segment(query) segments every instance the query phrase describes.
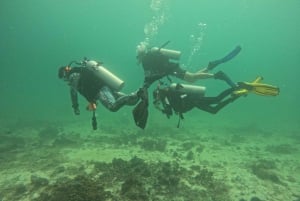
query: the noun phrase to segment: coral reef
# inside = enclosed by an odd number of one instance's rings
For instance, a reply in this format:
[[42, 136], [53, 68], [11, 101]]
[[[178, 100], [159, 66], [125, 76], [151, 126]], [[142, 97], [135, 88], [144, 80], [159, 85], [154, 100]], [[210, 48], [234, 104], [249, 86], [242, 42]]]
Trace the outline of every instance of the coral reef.
[[69, 179], [58, 182], [50, 187], [45, 189], [42, 194], [37, 198], [33, 201], [99, 201], [106, 200], [112, 196], [109, 192], [105, 191], [101, 182], [95, 181], [89, 177], [85, 175], [79, 175], [73, 179]]
[[[199, 166], [193, 170], [181, 167], [177, 162], [168, 162], [146, 163], [144, 160], [134, 156], [131, 160], [127, 161], [116, 158], [110, 163], [96, 162], [91, 162], [94, 166], [94, 170], [89, 174], [83, 174], [78, 176], [73, 179], [64, 179], [52, 185], [48, 185], [40, 196], [33, 201], [54, 201], [58, 200], [71, 201], [87, 201], [110, 200], [121, 200], [126, 201], [133, 200], [142, 201], [155, 200], [159, 201], [168, 200], [198, 200], [200, 196], [202, 201], [217, 200], [227, 201], [229, 199], [227, 186], [213, 177], [213, 173], [207, 169], [203, 168]], [[192, 177], [193, 173], [197, 176]]]
[[[107, 201], [163, 201], [167, 200], [180, 201], [192, 201], [196, 200], [207, 201], [227, 201], [231, 200], [248, 201], [256, 201], [265, 200], [268, 196], [274, 198], [286, 196], [289, 200], [298, 201], [299, 180], [298, 175], [300, 169], [297, 156], [298, 149], [296, 143], [289, 145], [288, 141], [260, 143], [261, 136], [251, 138], [256, 143], [245, 143], [248, 137], [238, 133], [233, 133], [226, 136], [201, 133], [190, 133], [186, 130], [168, 130], [152, 128], [146, 131], [136, 131], [130, 128], [122, 130], [116, 127], [106, 126], [97, 133], [84, 129], [77, 128], [57, 127], [51, 124], [44, 124], [35, 129], [26, 126], [22, 129], [0, 129], [0, 151], [1, 175], [0, 200], [9, 200], [22, 201], [26, 200], [39, 201], [96, 201], [100, 200]], [[269, 193], [263, 193], [266, 188]]]

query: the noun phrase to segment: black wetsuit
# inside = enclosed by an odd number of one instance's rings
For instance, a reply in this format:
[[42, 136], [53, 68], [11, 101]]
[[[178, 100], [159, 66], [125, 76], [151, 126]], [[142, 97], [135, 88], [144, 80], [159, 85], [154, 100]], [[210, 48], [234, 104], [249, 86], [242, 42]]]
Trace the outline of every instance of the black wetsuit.
[[214, 97], [206, 97], [202, 95], [204, 94], [188, 94], [183, 92], [171, 90], [163, 89], [158, 89], [159, 91], [159, 101], [161, 101], [164, 108], [164, 112], [168, 112], [170, 116], [171, 113], [169, 107], [171, 107], [176, 113], [181, 114], [185, 113], [189, 111], [195, 107], [202, 110], [210, 113], [215, 114], [228, 104], [232, 102], [238, 98], [238, 96], [231, 96], [231, 93], [236, 89], [234, 88], [229, 88], [220, 93], [218, 96]]
[[139, 104], [134, 108], [133, 113], [134, 118], [136, 125], [144, 129], [146, 125], [148, 117], [148, 104], [149, 106], [148, 89], [152, 83], [166, 76], [171, 75], [175, 76], [181, 79], [185, 79], [184, 78], [186, 71], [180, 68], [179, 63], [170, 61], [169, 58], [158, 51], [148, 51], [145, 55], [141, 56], [141, 61], [144, 71], [144, 81], [142, 89], [139, 93], [141, 100]]
[[78, 106], [78, 100], [77, 91], [83, 96], [85, 97], [88, 102], [93, 103], [97, 103], [97, 99], [109, 110], [114, 112], [119, 110], [122, 106], [127, 105], [133, 105], [137, 103], [138, 97], [134, 94], [130, 95], [126, 95], [120, 92], [116, 92], [103, 83], [93, 72], [93, 70], [88, 67], [73, 67], [68, 76], [69, 84], [71, 87], [70, 93], [72, 102], [72, 107], [77, 110]]
[[[70, 73], [69, 80], [74, 74], [72, 73], [79, 73], [79, 76], [75, 79], [78, 79], [78, 81], [74, 79], [75, 80], [70, 80], [71, 85], [73, 89], [77, 90], [81, 95], [85, 97], [87, 101], [92, 102], [96, 102], [98, 98], [99, 89], [106, 85], [100, 80], [97, 77], [93, 72], [93, 71], [86, 67], [73, 67]], [[77, 84], [73, 83], [77, 81]]]
[[186, 72], [186, 70], [181, 69], [179, 65], [179, 63], [170, 61], [170, 59], [169, 58], [158, 51], [154, 51], [154, 52], [150, 51], [143, 56], [142, 60], [142, 64], [144, 71], [144, 77], [145, 75], [144, 82], [144, 86], [147, 88], [155, 81], [160, 79], [166, 76], [171, 75], [175, 76], [181, 79], [183, 79]]

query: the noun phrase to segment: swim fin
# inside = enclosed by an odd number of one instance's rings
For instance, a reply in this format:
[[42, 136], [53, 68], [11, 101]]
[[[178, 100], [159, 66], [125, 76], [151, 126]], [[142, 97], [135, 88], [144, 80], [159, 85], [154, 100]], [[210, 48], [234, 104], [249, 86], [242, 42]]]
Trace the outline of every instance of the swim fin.
[[240, 45], [236, 46], [234, 50], [233, 50], [224, 57], [220, 59], [213, 61], [209, 62], [208, 67], [205, 69], [210, 70], [211, 70], [218, 66], [218, 65], [226, 62], [232, 59], [241, 51], [241, 47], [239, 46]]
[[245, 95], [251, 92], [257, 94], [257, 95], [268, 96], [275, 96], [279, 95], [280, 90], [279, 87], [274, 86], [272, 85], [261, 83], [260, 82], [264, 79], [260, 76], [258, 76], [254, 81], [250, 83], [248, 82], [238, 82], [238, 89], [233, 92], [234, 95]]
[[141, 100], [136, 107], [132, 111], [135, 123], [137, 126], [143, 129], [146, 127], [148, 116], [148, 101], [146, 100]]

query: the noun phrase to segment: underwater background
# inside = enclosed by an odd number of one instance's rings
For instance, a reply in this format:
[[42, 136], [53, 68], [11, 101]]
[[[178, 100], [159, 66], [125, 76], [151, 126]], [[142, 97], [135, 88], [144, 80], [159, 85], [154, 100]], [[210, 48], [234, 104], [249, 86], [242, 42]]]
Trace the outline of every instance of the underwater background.
[[[48, 120], [57, 118], [76, 119], [70, 113], [70, 105], [67, 88], [57, 77], [57, 69], [73, 60], [80, 60], [85, 57], [101, 60], [105, 65], [126, 82], [125, 92], [131, 92], [141, 86], [143, 79], [143, 72], [141, 66], [136, 65], [135, 52], [136, 46], [148, 36], [152, 45], [158, 46], [169, 40], [168, 48], [182, 51], [181, 63], [191, 71], [195, 71], [207, 65], [209, 61], [222, 57], [237, 45], [241, 45], [243, 51], [234, 60], [219, 67], [235, 81], [251, 81], [258, 75], [264, 76], [265, 82], [281, 87], [281, 96], [274, 98], [258, 97], [252, 96], [227, 107], [221, 114], [213, 117], [217, 122], [227, 118], [246, 122], [253, 121], [257, 122], [266, 121], [270, 124], [295, 126], [299, 121], [299, 109], [297, 105], [299, 95], [298, 82], [299, 45], [299, 1], [216, 1], [156, 1], [158, 2], [130, 0], [122, 2], [118, 1], [10, 1], [2, 0], [1, 5], [1, 66], [1, 105], [2, 116], [5, 120], [14, 119], [44, 119]], [[210, 118], [210, 115], [197, 111], [195, 118], [203, 119]], [[198, 85], [207, 85], [210, 81], [198, 81]], [[83, 99], [81, 106], [86, 107]], [[119, 118], [115, 114], [110, 118]], [[207, 91], [213, 93], [213, 89]]]
[[[260, 196], [262, 200], [300, 200], [299, 186], [300, 172], [299, 158], [300, 130], [299, 86], [300, 62], [300, 0], [185, 0], [63, 0], [0, 0], [0, 94], [0, 128], [1, 154], [0, 161], [1, 171], [17, 168], [13, 164], [21, 160], [15, 155], [30, 150], [29, 158], [32, 153], [43, 152], [45, 144], [33, 136], [46, 128], [55, 129], [50, 132], [59, 135], [63, 131], [68, 134], [76, 133], [80, 135], [98, 137], [107, 134], [132, 136], [134, 139], [147, 136], [156, 142], [163, 138], [170, 147], [170, 139], [182, 136], [185, 141], [194, 140], [196, 136], [203, 135], [212, 141], [237, 136], [242, 139], [245, 146], [253, 147], [258, 141], [263, 149], [270, 146], [275, 142], [283, 142], [279, 148], [288, 149], [286, 155], [280, 155], [284, 161], [290, 160], [293, 174], [284, 178], [296, 177], [290, 180], [295, 190], [291, 186], [285, 198], [276, 195], [272, 199], [262, 192]], [[187, 70], [194, 72], [206, 66], [209, 61], [221, 58], [239, 44], [242, 48], [241, 53], [234, 59], [217, 67], [214, 72], [221, 70], [228, 74], [234, 81], [252, 81], [259, 75], [265, 77], [263, 82], [280, 87], [280, 95], [276, 97], [267, 97], [250, 94], [229, 105], [217, 114], [213, 115], [197, 109], [185, 114], [180, 129], [176, 128], [178, 117], [173, 115], [169, 120], [150, 104], [148, 125], [144, 131], [135, 126], [131, 112], [133, 107], [124, 107], [116, 113], [109, 112], [100, 104], [97, 109], [98, 130], [92, 132], [91, 123], [91, 113], [85, 110], [87, 103], [81, 96], [79, 100], [81, 116], [73, 115], [68, 86], [57, 77], [57, 69], [73, 60], [80, 60], [86, 58], [104, 61], [104, 66], [126, 82], [123, 92], [129, 93], [138, 89], [143, 83], [143, 69], [136, 62], [136, 46], [143, 41], [149, 41], [152, 46], [159, 46], [170, 40], [167, 48], [182, 51], [180, 62]], [[12, 183], [10, 188], [0, 192], [0, 200], [29, 200], [28, 195], [35, 191], [28, 187], [16, 196], [11, 191], [16, 192]], [[216, 95], [226, 87], [223, 83], [213, 80], [200, 80], [195, 84], [206, 86], [208, 95]], [[7, 146], [6, 142], [11, 145], [18, 139], [10, 136], [20, 136], [24, 142], [21, 147]], [[135, 199], [126, 196], [122, 200], [145, 200], [145, 197]], [[258, 195], [244, 193], [245, 200]], [[1, 185], [7, 184], [8, 178], [0, 178]], [[236, 193], [235, 200], [244, 199], [240, 194]], [[25, 186], [34, 179], [22, 181]], [[111, 146], [102, 143], [98, 151], [101, 156], [101, 146]], [[121, 149], [131, 149], [131, 147], [122, 145]], [[252, 136], [260, 136], [258, 139], [251, 141]], [[275, 151], [271, 157], [279, 159]], [[268, 155], [262, 157], [252, 156], [269, 160]], [[163, 160], [158, 153], [156, 160]], [[75, 149], [81, 149], [83, 145], [79, 144]], [[228, 157], [227, 163], [235, 163]], [[36, 146], [35, 139], [41, 144]], [[92, 146], [98, 146], [96, 140]], [[21, 170], [30, 169], [30, 165]], [[276, 171], [280, 173], [281, 169], [277, 167]], [[236, 147], [233, 142], [230, 146]], [[64, 148], [63, 143], [59, 150]], [[151, 90], [157, 85], [153, 84]], [[212, 148], [207, 145], [206, 149]]]

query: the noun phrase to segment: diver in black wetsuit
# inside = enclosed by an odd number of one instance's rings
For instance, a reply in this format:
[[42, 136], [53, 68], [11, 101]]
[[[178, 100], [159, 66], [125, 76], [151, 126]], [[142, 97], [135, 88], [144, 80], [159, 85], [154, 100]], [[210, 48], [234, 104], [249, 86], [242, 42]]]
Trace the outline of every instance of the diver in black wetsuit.
[[210, 113], [215, 114], [224, 107], [235, 100], [241, 96], [232, 96], [233, 92], [237, 90], [238, 86], [232, 82], [226, 74], [220, 71], [214, 75], [219, 79], [223, 80], [230, 84], [230, 88], [226, 89], [217, 96], [213, 97], [206, 97], [205, 92], [206, 88], [201, 86], [190, 85], [182, 84], [178, 84], [172, 83], [171, 85], [161, 88], [160, 85], [153, 91], [153, 103], [157, 109], [161, 111], [166, 114], [168, 118], [173, 114], [173, 110], [177, 114], [181, 115], [191, 110], [196, 107], [200, 109]]
[[175, 111], [175, 114], [179, 115], [178, 127], [179, 127], [180, 119], [183, 119], [183, 114], [191, 110], [196, 107], [201, 110], [214, 114], [218, 113], [220, 110], [240, 97], [252, 92], [258, 95], [265, 96], [278, 96], [280, 91], [278, 87], [262, 83], [261, 82], [263, 78], [259, 75], [252, 83], [244, 82], [239, 82], [236, 84], [224, 73], [221, 71], [215, 74], [215, 78], [225, 81], [231, 88], [226, 89], [218, 95], [214, 97], [209, 97], [205, 96], [205, 92], [206, 88], [201, 86], [190, 85], [182, 84], [177, 84], [173, 83], [168, 86], [161, 88], [160, 85], [154, 90], [153, 95], [154, 100], [153, 103], [158, 110], [165, 114], [169, 118]]
[[[180, 51], [171, 50], [160, 48], [155, 47], [149, 48], [146, 44], [141, 43], [137, 48], [137, 58], [139, 63], [141, 63], [144, 70], [144, 82], [143, 86], [148, 89], [152, 83], [164, 77], [169, 76], [174, 76], [184, 81], [193, 82], [200, 79], [214, 78], [214, 74], [208, 72], [209, 69], [204, 69], [193, 73], [181, 68], [178, 61], [180, 57], [181, 53]], [[166, 44], [162, 45], [165, 46]]]
[[[84, 59], [82, 62], [71, 62], [69, 65], [60, 67], [58, 71], [58, 77], [63, 80], [67, 82], [70, 87], [70, 92], [73, 110], [76, 115], [80, 114], [77, 91], [83, 96], [84, 96], [89, 103], [87, 107], [88, 110], [95, 111], [98, 100], [110, 111], [115, 112], [125, 105], [134, 105], [138, 102], [139, 98], [136, 93], [131, 93], [129, 96], [118, 91], [124, 86], [124, 82], [117, 77], [111, 73], [101, 65], [102, 63], [91, 60]], [[78, 65], [77, 67], [70, 67], [74, 63]], [[95, 112], [94, 111], [93, 122], [94, 123], [95, 118]]]
[[202, 79], [212, 78], [219, 79], [215, 74], [208, 72], [213, 69], [220, 64], [228, 61], [235, 57], [240, 51], [242, 47], [237, 46], [234, 50], [221, 59], [216, 60], [209, 63], [207, 67], [194, 73], [189, 72], [181, 68], [178, 61], [181, 55], [180, 51], [166, 49], [162, 48], [167, 45], [168, 42], [163, 45], [160, 48], [156, 47], [148, 47], [148, 44], [143, 42], [137, 46], [137, 58], [139, 63], [141, 63], [144, 70], [144, 81], [143, 86], [140, 91], [141, 100], [139, 104], [134, 108], [133, 113], [134, 118], [136, 125], [144, 129], [145, 128], [148, 116], [148, 94], [147, 90], [151, 85], [154, 82], [170, 75], [174, 76], [184, 81], [193, 82], [197, 80]]

